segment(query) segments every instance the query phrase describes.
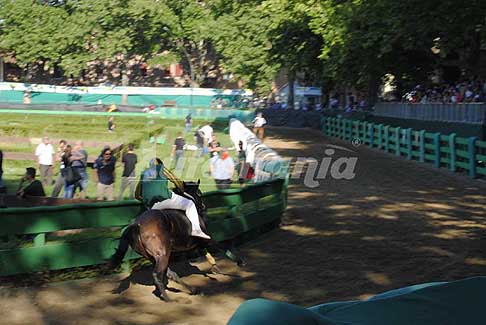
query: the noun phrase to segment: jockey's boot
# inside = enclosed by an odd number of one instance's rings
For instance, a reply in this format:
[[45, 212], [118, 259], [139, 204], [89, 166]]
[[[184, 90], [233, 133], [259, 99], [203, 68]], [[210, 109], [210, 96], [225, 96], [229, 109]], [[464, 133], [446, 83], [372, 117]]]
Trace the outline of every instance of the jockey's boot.
[[212, 238], [206, 234], [200, 229], [193, 229], [191, 235], [194, 236], [199, 237], [210, 240]]

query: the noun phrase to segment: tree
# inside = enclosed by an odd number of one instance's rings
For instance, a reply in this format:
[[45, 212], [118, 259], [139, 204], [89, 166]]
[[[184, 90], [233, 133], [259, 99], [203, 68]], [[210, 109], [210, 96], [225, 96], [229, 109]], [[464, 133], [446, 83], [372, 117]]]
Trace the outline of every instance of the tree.
[[173, 14], [174, 18], [168, 26], [164, 29], [167, 33], [171, 52], [176, 53], [181, 60], [185, 71], [188, 71], [188, 77], [192, 87], [196, 87], [208, 85], [210, 81], [210, 72], [217, 73], [219, 56], [212, 44], [211, 39], [211, 35], [214, 31], [215, 26], [211, 9], [204, 1], [182, 0], [167, 0], [166, 4]]
[[53, 7], [26, 0], [0, 0], [0, 10], [0, 52], [13, 56], [19, 66], [28, 70], [27, 78], [31, 78], [31, 72], [36, 69], [48, 70], [53, 68], [54, 64], [60, 60], [65, 51], [63, 47], [64, 40], [63, 36], [58, 30], [62, 30], [67, 14], [62, 8]]

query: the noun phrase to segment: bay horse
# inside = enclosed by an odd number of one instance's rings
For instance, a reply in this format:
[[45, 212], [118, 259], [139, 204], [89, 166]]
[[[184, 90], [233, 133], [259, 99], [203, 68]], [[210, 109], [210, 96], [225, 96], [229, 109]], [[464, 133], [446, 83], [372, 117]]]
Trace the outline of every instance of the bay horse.
[[[160, 300], [171, 301], [166, 292], [166, 288], [169, 279], [181, 284], [192, 294], [196, 293], [195, 289], [188, 285], [173, 271], [169, 267], [169, 260], [172, 252], [184, 252], [196, 249], [202, 250], [214, 273], [220, 273], [215, 260], [207, 250], [207, 246], [214, 245], [221, 250], [220, 243], [198, 237], [191, 236], [192, 226], [184, 211], [171, 209], [158, 210], [150, 209], [136, 217], [135, 221], [124, 230], [115, 253], [110, 259], [110, 267], [115, 268], [120, 265], [127, 251], [129, 246], [139, 254], [151, 261], [154, 266], [152, 275]], [[204, 220], [205, 209], [199, 188], [200, 181], [196, 182], [184, 182], [184, 189], [186, 193], [182, 193], [176, 189], [176, 193], [190, 199], [195, 203], [199, 216], [202, 231], [208, 234]], [[240, 266], [245, 263], [226, 247], [225, 251], [226, 255]]]

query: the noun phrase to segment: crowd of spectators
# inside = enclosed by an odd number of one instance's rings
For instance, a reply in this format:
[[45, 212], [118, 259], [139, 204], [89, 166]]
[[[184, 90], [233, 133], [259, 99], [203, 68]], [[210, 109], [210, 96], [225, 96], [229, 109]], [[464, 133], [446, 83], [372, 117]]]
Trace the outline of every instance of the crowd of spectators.
[[402, 101], [412, 103], [473, 103], [486, 102], [486, 80], [474, 79], [472, 80], [459, 82], [451, 84], [447, 84], [433, 85], [429, 87], [418, 85], [412, 90], [402, 96]]
[[[45, 136], [36, 148], [35, 153], [38, 168], [28, 167], [16, 193], [21, 196], [46, 196], [45, 188], [53, 184], [51, 198], [58, 198], [62, 191], [65, 199], [79, 198], [85, 200], [89, 180], [88, 173], [88, 154], [82, 141], [77, 141], [71, 145], [65, 140], [59, 140], [56, 151], [49, 137]], [[196, 157], [201, 158], [204, 152], [209, 155], [209, 173], [215, 182], [218, 189], [229, 189], [233, 181], [233, 176], [237, 175], [240, 186], [244, 186], [254, 175], [251, 167], [246, 164], [245, 159], [246, 155], [241, 142], [237, 149], [238, 153], [238, 159], [236, 163], [230, 156], [227, 148], [222, 146], [215, 135], [209, 122], [197, 129], [194, 135], [197, 146], [187, 145], [183, 135], [192, 131], [192, 119], [189, 114], [185, 120], [184, 132], [178, 132], [172, 147], [170, 160], [175, 162], [175, 173], [181, 173], [184, 167], [183, 157], [185, 150], [197, 150]], [[106, 145], [92, 164], [94, 180], [96, 184], [96, 200], [115, 200], [115, 169], [117, 161], [113, 149]], [[125, 191], [129, 188], [129, 198], [133, 200], [137, 180], [135, 169], [138, 159], [134, 151], [134, 145], [130, 143], [120, 157], [123, 167], [120, 188], [116, 199], [121, 200], [124, 196]], [[261, 113], [254, 120], [254, 127], [259, 130], [258, 134], [263, 141], [263, 129], [266, 122]], [[0, 187], [2, 187], [2, 154], [0, 150]], [[108, 129], [112, 132], [113, 120], [110, 120]], [[57, 174], [54, 180], [52, 174]], [[39, 175], [39, 181], [35, 177]]]

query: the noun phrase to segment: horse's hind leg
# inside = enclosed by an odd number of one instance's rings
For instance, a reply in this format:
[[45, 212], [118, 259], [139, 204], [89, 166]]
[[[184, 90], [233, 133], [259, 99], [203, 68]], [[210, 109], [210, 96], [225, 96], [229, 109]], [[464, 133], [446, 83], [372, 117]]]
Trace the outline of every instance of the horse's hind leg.
[[208, 262], [211, 266], [211, 271], [215, 274], [221, 274], [222, 272], [219, 268], [216, 263], [216, 261], [212, 255], [211, 255], [207, 249], [205, 249], [205, 256]]
[[173, 271], [169, 268], [167, 268], [167, 275], [168, 279], [172, 280], [175, 282], [180, 284], [187, 289], [190, 293], [192, 295], [197, 293], [197, 289], [191, 286], [186, 283], [179, 277], [177, 273]]
[[159, 298], [167, 302], [171, 300], [166, 293], [167, 277], [167, 273], [169, 257], [168, 255], [161, 255], [155, 257], [155, 264], [152, 275], [154, 280], [155, 285], [158, 290], [160, 295]]

